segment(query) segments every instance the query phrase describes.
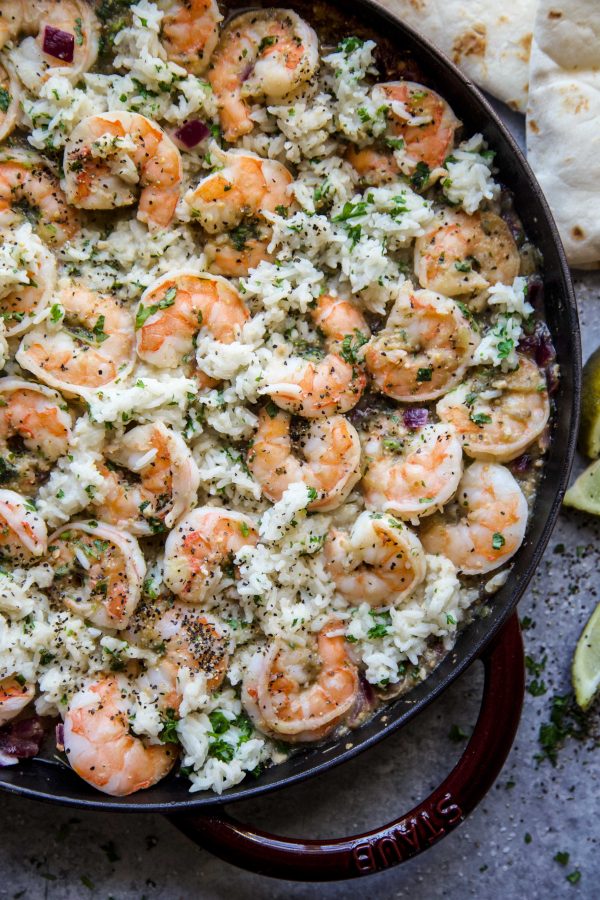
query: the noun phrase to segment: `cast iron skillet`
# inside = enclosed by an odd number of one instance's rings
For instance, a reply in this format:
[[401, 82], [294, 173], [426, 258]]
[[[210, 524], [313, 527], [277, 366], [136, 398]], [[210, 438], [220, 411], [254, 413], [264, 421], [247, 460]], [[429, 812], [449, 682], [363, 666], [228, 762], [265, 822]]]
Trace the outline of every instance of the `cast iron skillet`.
[[[216, 797], [211, 792], [189, 794], [187, 779], [171, 776], [152, 788], [127, 798], [112, 798], [94, 791], [57, 760], [39, 758], [0, 770], [0, 788], [17, 794], [89, 809], [140, 812], [157, 810], [168, 815], [176, 825], [213, 852], [237, 864], [275, 876], [311, 880], [345, 878], [380, 870], [418, 853], [457, 825], [491, 786], [511, 746], [518, 721], [523, 693], [523, 654], [515, 608], [540, 559], [553, 528], [570, 470], [575, 445], [580, 391], [580, 343], [576, 305], [561, 244], [544, 197], [517, 145], [481, 94], [457, 69], [417, 34], [370, 0], [333, 0], [327, 4], [304, 0], [290, 4], [323, 33], [335, 19], [343, 24], [342, 34], [373, 36], [387, 46], [387, 59], [412, 59], [425, 82], [438, 89], [464, 123], [466, 135], [480, 131], [497, 153], [496, 160], [503, 181], [514, 194], [516, 207], [528, 235], [542, 253], [546, 320], [552, 333], [561, 370], [551, 444], [528, 532], [505, 586], [494, 596], [489, 617], [476, 619], [458, 638], [455, 648], [427, 680], [386, 707], [348, 737], [294, 754], [288, 761]], [[331, 841], [282, 840], [250, 829], [229, 818], [220, 805], [287, 786], [345, 761], [395, 731], [432, 701], [479, 656], [487, 666], [482, 708], [476, 729], [461, 761], [445, 782], [421, 805], [393, 823], [368, 834]], [[276, 6], [269, 1], [252, 5]]]

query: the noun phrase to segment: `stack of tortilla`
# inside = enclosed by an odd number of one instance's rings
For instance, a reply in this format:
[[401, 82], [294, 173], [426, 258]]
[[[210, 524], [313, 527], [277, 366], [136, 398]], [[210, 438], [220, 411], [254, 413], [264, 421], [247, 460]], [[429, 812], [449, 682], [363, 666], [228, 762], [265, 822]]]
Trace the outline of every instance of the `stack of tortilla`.
[[600, 0], [430, 0], [378, 0], [408, 24], [425, 35], [459, 66], [471, 79], [513, 108], [527, 114], [527, 145], [529, 161], [546, 195], [559, 228], [570, 264], [575, 267], [600, 268], [600, 214], [596, 212], [600, 188]]

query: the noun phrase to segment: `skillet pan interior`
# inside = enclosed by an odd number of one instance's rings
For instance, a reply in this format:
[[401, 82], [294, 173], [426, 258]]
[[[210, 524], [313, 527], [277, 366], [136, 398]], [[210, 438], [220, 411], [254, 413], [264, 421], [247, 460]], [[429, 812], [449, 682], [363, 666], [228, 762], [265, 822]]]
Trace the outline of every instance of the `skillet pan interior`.
[[[515, 558], [508, 580], [492, 598], [487, 618], [477, 617], [460, 635], [453, 650], [426, 680], [407, 694], [380, 709], [370, 721], [340, 739], [294, 753], [287, 761], [264, 772], [259, 778], [246, 781], [217, 798], [212, 792], [188, 793], [188, 780], [171, 775], [153, 788], [126, 798], [112, 798], [94, 791], [54, 757], [34, 759], [0, 770], [0, 789], [81, 807], [135, 811], [169, 811], [189, 809], [244, 798], [290, 784], [342, 762], [393, 732], [442, 692], [479, 654], [510, 616], [534, 571], [552, 531], [569, 474], [575, 446], [579, 401], [581, 359], [577, 310], [560, 241], [542, 193], [517, 146], [487, 102], [473, 88], [471, 83], [415, 33], [367, 0], [340, 0], [327, 3], [295, 0], [292, 7], [317, 29], [322, 42], [335, 44], [342, 36], [354, 34], [377, 41], [379, 67], [386, 79], [403, 77], [420, 81], [440, 91], [463, 122], [466, 135], [481, 132], [495, 152], [501, 182], [514, 194], [515, 206], [527, 234], [542, 254], [546, 321], [552, 333], [561, 374], [557, 392], [551, 444], [524, 543]], [[250, 7], [280, 5], [267, 2]]]

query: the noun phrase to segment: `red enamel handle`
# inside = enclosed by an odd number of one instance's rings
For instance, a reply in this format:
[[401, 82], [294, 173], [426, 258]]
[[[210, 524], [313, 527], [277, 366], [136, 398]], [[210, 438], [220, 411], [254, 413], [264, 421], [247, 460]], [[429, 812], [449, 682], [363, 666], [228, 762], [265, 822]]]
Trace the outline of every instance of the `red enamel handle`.
[[190, 838], [215, 855], [239, 867], [268, 876], [301, 881], [334, 881], [373, 873], [401, 863], [423, 851], [453, 830], [478, 804], [497, 778], [514, 740], [522, 707], [525, 677], [523, 647], [517, 614], [515, 612], [500, 634], [484, 652], [485, 679], [481, 709], [474, 731], [460, 760], [442, 784], [414, 809], [387, 825], [359, 835], [328, 840], [309, 840], [278, 837], [238, 822], [220, 808], [205, 814], [176, 814], [170, 820]]

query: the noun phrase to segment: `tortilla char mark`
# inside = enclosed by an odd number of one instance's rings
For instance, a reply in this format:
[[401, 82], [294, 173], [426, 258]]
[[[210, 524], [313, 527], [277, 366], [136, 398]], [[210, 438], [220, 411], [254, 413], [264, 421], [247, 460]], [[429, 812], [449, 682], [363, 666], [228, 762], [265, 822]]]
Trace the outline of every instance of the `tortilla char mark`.
[[486, 26], [482, 23], [476, 23], [456, 38], [452, 46], [453, 54], [453, 61], [458, 65], [464, 57], [475, 56], [484, 56], [486, 51], [487, 43], [487, 31]]

